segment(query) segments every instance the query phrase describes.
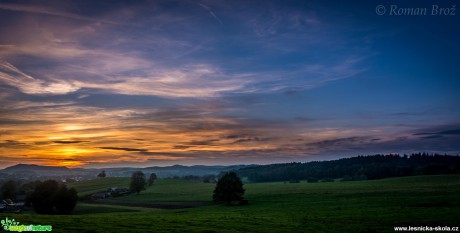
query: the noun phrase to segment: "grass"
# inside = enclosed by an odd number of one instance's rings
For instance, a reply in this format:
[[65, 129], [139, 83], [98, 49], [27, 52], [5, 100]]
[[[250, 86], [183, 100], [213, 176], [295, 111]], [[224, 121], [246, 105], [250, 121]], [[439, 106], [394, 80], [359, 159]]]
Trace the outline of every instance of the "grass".
[[70, 188], [74, 188], [78, 191], [78, 195], [83, 196], [89, 194], [107, 190], [109, 188], [117, 187], [118, 188], [129, 188], [130, 178], [120, 177], [110, 177], [112, 178], [106, 177], [108, 178], [98, 178], [96, 179], [79, 182], [69, 183], [67, 186]]
[[[251, 203], [247, 206], [208, 205], [199, 207], [169, 210], [135, 207], [78, 203], [74, 215], [60, 216], [46, 216], [33, 214], [9, 215], [24, 224], [51, 224], [55, 232], [220, 232], [394, 232], [393, 226], [460, 226], [460, 175], [448, 175], [444, 176], [419, 176], [369, 181], [322, 183], [261, 183], [245, 185], [246, 192], [245, 197]], [[214, 185], [177, 180], [158, 180], [156, 184], [140, 194], [119, 198], [124, 201], [131, 202], [185, 201], [210, 201]], [[105, 181], [117, 187], [123, 187], [130, 179], [106, 178], [93, 181], [87, 181], [73, 184], [78, 191], [91, 192], [100, 189], [94, 184], [106, 185]], [[6, 216], [1, 214], [1, 220]]]
[[210, 201], [215, 184], [203, 183], [198, 183], [184, 180], [166, 179], [157, 180], [155, 184], [151, 187], [137, 195], [124, 196], [119, 198], [120, 200], [135, 201]]

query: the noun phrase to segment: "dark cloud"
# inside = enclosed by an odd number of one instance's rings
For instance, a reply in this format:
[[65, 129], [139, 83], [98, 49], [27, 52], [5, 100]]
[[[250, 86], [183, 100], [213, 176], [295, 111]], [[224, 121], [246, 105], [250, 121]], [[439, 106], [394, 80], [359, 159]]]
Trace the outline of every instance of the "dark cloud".
[[441, 126], [425, 129], [418, 130], [417, 132], [412, 135], [416, 136], [420, 136], [420, 138], [424, 139], [428, 139], [449, 138], [457, 138], [460, 134], [460, 129], [458, 124], [454, 125], [449, 125]]
[[430, 136], [426, 136], [420, 137], [423, 139], [434, 139], [443, 138], [443, 136], [441, 135], [428, 135]]
[[265, 137], [255, 136], [251, 136], [247, 134], [229, 134], [231, 135], [226, 135], [221, 138], [228, 139], [237, 139], [232, 143], [241, 143], [253, 141], [261, 142], [262, 141], [268, 141], [274, 139], [274, 138]]
[[18, 125], [41, 124], [45, 124], [50, 123], [49, 121], [37, 120], [29, 120], [11, 119], [0, 119], [0, 125]]
[[131, 148], [119, 147], [97, 147], [101, 149], [114, 150], [118, 150], [132, 152], [148, 152], [148, 150], [146, 149]]
[[57, 141], [52, 141], [53, 143], [64, 144], [75, 144], [88, 142], [90, 141], [78, 140], [55, 140]]
[[438, 133], [438, 134], [445, 135], [460, 135], [460, 129], [455, 129], [451, 130], [447, 130], [439, 132]]
[[203, 104], [191, 103], [181, 104], [176, 108], [168, 108], [156, 109], [152, 112], [141, 114], [134, 114], [129, 117], [130, 120], [160, 122], [168, 125], [168, 128], [164, 130], [183, 132], [195, 132], [226, 130], [234, 131], [228, 136], [246, 134], [245, 132], [250, 132], [261, 129], [280, 128], [289, 127], [293, 123], [280, 120], [241, 117], [237, 116], [229, 116], [224, 113], [231, 108], [224, 105], [211, 102]]
[[5, 140], [2, 142], [0, 142], [0, 147], [10, 148], [25, 147], [28, 145], [25, 143], [14, 140]]
[[37, 141], [39, 142], [34, 142], [34, 145], [47, 145], [51, 144], [51, 142], [45, 141]]
[[305, 144], [308, 146], [312, 146], [320, 148], [330, 148], [340, 146], [344, 146], [361, 142], [368, 140], [370, 139], [366, 137], [345, 137], [347, 138], [342, 138], [326, 140], [321, 141], [317, 142], [309, 143]]
[[240, 139], [237, 140], [232, 143], [238, 144], [236, 143], [241, 143], [253, 141], [258, 141], [258, 138], [256, 137], [254, 138]]
[[268, 141], [272, 140], [272, 138], [261, 138], [256, 136], [254, 137], [246, 136], [248, 137], [244, 137], [237, 140], [232, 143], [238, 144], [237, 143], [253, 142], [257, 142]]
[[202, 145], [207, 146], [211, 146], [215, 145], [216, 142], [221, 141], [218, 139], [211, 139], [207, 140], [193, 141], [192, 141], [185, 144], [195, 146], [195, 145], [199, 146]]
[[179, 153], [171, 152], [156, 152], [146, 151], [142, 151], [138, 153], [141, 155], [150, 156], [161, 156], [178, 157], [182, 157], [186, 155], [195, 156], [196, 156], [196, 154], [185, 152], [177, 152]]
[[187, 145], [176, 145], [172, 147], [174, 148], [172, 149], [187, 149], [195, 146]]
[[[322, 153], [337, 153], [335, 154], [353, 153], [349, 155], [384, 153], [404, 153], [425, 152], [440, 153], [438, 152], [456, 154], [460, 153], [460, 146], [458, 143], [458, 137], [454, 136], [447, 137], [446, 135], [436, 134], [416, 134], [422, 137], [417, 137], [401, 136], [390, 139], [374, 138], [376, 137], [370, 136], [351, 137], [328, 140], [306, 144], [306, 151], [316, 149]], [[427, 140], [433, 140], [432, 144]]]

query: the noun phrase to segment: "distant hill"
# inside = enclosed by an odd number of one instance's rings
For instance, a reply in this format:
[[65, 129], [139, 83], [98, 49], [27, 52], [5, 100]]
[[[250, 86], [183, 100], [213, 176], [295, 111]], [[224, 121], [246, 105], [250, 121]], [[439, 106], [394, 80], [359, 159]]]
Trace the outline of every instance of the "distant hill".
[[195, 176], [216, 175], [222, 172], [243, 168], [249, 166], [247, 165], [217, 166], [206, 166], [202, 165], [188, 166], [177, 165], [162, 167], [153, 166], [155, 167], [138, 168], [128, 167], [91, 169], [79, 168], [70, 168], [59, 166], [44, 166], [32, 164], [18, 164], [6, 168], [0, 171], [0, 175], [7, 174], [9, 178], [25, 178], [29, 179], [35, 177], [68, 177], [66, 178], [75, 177], [94, 178], [103, 170], [105, 171], [108, 177], [130, 177], [132, 173], [139, 170], [143, 172], [147, 175], [151, 173], [156, 173], [159, 178], [179, 177], [188, 176]]
[[32, 164], [16, 164], [18, 165], [11, 166], [6, 168], [1, 171], [9, 173], [21, 172], [25, 171], [29, 172], [33, 171], [38, 172], [50, 171], [55, 172], [68, 172], [69, 170], [69, 168], [60, 166], [44, 166]]

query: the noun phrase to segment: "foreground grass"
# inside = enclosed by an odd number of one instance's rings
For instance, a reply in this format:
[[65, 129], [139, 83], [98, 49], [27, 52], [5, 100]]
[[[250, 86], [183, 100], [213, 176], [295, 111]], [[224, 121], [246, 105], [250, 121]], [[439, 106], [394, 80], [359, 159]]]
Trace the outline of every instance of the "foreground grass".
[[[214, 205], [174, 210], [164, 210], [148, 208], [87, 204], [79, 203], [75, 211], [76, 215], [62, 216], [45, 216], [32, 214], [8, 215], [25, 224], [51, 224], [55, 232], [260, 232], [394, 232], [393, 226], [460, 226], [460, 175], [448, 176], [421, 176], [369, 181], [318, 183], [313, 184], [305, 183], [292, 184], [270, 183], [246, 184], [246, 197], [251, 203], [247, 206], [236, 206]], [[139, 195], [126, 196], [121, 199], [130, 202], [143, 201], [199, 201], [210, 200], [214, 185], [175, 180], [159, 180], [155, 185]], [[86, 185], [82, 183], [79, 187], [85, 189]]]

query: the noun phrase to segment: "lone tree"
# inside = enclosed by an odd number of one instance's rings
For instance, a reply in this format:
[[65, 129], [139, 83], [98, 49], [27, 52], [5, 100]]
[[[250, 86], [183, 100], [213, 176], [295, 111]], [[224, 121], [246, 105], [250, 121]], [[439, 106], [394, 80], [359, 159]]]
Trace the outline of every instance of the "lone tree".
[[243, 189], [243, 185], [241, 180], [235, 172], [228, 172], [223, 175], [218, 181], [216, 185], [215, 189], [213, 193], [213, 201], [220, 203], [226, 203], [230, 204], [234, 201], [239, 201], [243, 200], [243, 195], [246, 189]]
[[145, 190], [146, 186], [146, 179], [144, 173], [141, 171], [137, 171], [132, 174], [130, 186], [130, 191], [135, 192], [139, 195], [140, 191]]
[[157, 178], [157, 175], [155, 173], [151, 173], [149, 178], [148, 181], [148, 185], [151, 186], [152, 186], [154, 182]]
[[68, 214], [72, 212], [78, 200], [77, 191], [73, 188], [68, 189], [64, 184], [60, 185], [55, 180], [49, 180], [44, 182], [37, 185], [33, 193], [29, 197], [30, 202], [31, 202], [36, 213], [41, 214], [51, 214], [55, 213], [62, 214]]
[[97, 175], [97, 177], [103, 178], [106, 177], [106, 174], [104, 170], [102, 172]]

